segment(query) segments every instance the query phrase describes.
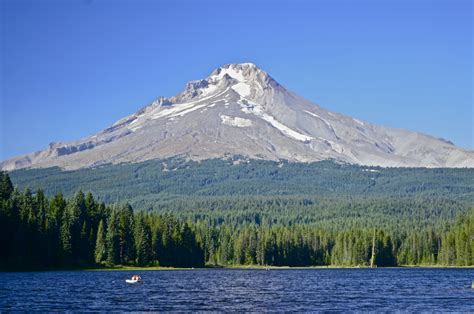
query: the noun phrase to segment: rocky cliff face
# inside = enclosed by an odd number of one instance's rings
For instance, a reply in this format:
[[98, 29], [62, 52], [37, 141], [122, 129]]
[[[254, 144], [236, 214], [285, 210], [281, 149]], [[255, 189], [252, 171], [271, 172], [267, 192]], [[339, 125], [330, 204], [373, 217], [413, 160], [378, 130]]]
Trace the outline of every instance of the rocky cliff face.
[[284, 159], [296, 162], [306, 162], [330, 159], [356, 164], [398, 167], [474, 167], [474, 152], [458, 148], [448, 141], [401, 129], [387, 128], [328, 111], [288, 91], [255, 65], [250, 63], [225, 65], [217, 69], [206, 79], [189, 82], [183, 92], [171, 98], [160, 97], [137, 112], [118, 121], [112, 126], [97, 134], [75, 142], [50, 144], [46, 150], [0, 162], [1, 169], [10, 170], [28, 167], [44, 167], [57, 166], [68, 169], [91, 167], [107, 163], [135, 162], [174, 156], [184, 156], [195, 160], [217, 158], [232, 155], [242, 155], [247, 157], [274, 160]]

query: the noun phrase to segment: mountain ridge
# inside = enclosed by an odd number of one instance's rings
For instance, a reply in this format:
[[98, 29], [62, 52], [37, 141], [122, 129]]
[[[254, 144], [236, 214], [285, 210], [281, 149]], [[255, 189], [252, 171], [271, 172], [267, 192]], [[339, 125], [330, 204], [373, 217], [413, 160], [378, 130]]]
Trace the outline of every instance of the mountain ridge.
[[205, 79], [189, 81], [182, 92], [170, 98], [161, 96], [135, 113], [120, 119], [108, 128], [94, 135], [79, 140], [66, 143], [51, 143], [46, 150], [17, 157], [1, 162], [0, 167], [4, 170], [58, 166], [65, 169], [85, 168], [110, 163], [134, 162], [178, 156], [184, 156], [192, 160], [219, 158], [231, 155], [242, 155], [250, 158], [270, 160], [286, 160], [294, 162], [310, 162], [331, 159], [343, 162], [368, 166], [401, 167], [474, 167], [474, 152], [457, 147], [448, 141], [412, 131], [380, 126], [327, 110], [287, 90], [268, 74], [252, 63], [227, 64], [216, 69]]

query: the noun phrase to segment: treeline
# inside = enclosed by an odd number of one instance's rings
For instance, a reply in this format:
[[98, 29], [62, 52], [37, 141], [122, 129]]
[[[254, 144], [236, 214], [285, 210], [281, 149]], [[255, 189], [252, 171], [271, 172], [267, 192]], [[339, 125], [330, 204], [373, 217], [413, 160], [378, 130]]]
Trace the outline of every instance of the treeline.
[[197, 238], [205, 250], [205, 259], [207, 263], [218, 265], [252, 264], [284, 266], [320, 266], [324, 265], [343, 266], [370, 266], [372, 257], [376, 266], [427, 265], [460, 266], [474, 265], [474, 207], [469, 213], [460, 215], [455, 225], [437, 230], [432, 228], [396, 230], [390, 233], [380, 229], [377, 225], [368, 224], [363, 228], [344, 230], [332, 230], [324, 229], [319, 226], [299, 224], [287, 226], [277, 225], [268, 226], [249, 224], [234, 227], [224, 224], [212, 226], [201, 221], [196, 223]]
[[[235, 214], [229, 209], [202, 210], [198, 209], [175, 213], [134, 211], [130, 205], [106, 205], [98, 201], [89, 193], [78, 192], [68, 200], [60, 193], [48, 199], [40, 189], [33, 194], [29, 189], [22, 193], [14, 189], [8, 175], [0, 171], [0, 269], [27, 269], [94, 266], [92, 265], [154, 265], [184, 267], [201, 267], [205, 265], [244, 265], [307, 266], [328, 265], [351, 266], [369, 266], [372, 262], [378, 266], [415, 265], [474, 265], [474, 209], [460, 216], [455, 223], [446, 223], [433, 226], [421, 224], [416, 228], [405, 219], [403, 224], [383, 223], [384, 215], [379, 216], [381, 220], [364, 220], [363, 212], [353, 212], [347, 216], [342, 215], [348, 222], [354, 219], [361, 220], [358, 224], [345, 223], [337, 218], [338, 212], [329, 212], [318, 221], [315, 217], [306, 220], [304, 210], [292, 216], [291, 206], [286, 212], [281, 206], [274, 212], [278, 218], [272, 221], [269, 216], [258, 216], [258, 208], [251, 209], [244, 206]], [[262, 210], [272, 214], [272, 201], [268, 200], [268, 207]], [[386, 220], [396, 220], [396, 215]]]
[[327, 265], [342, 266], [370, 266], [373, 251], [374, 265], [382, 266], [397, 266], [394, 247], [390, 237], [385, 235], [383, 231], [372, 232], [367, 230], [358, 230], [331, 232], [308, 225], [300, 225], [289, 227], [280, 226], [266, 227], [251, 225], [233, 230], [225, 226], [213, 229], [199, 226], [198, 237], [204, 245], [206, 258], [209, 264], [218, 265], [246, 265], [301, 266], [323, 266]]
[[187, 223], [182, 223], [170, 216], [142, 212], [134, 213], [130, 205], [116, 206], [107, 206], [103, 203], [98, 203], [91, 194], [77, 193], [71, 199], [65, 199], [60, 192], [49, 200], [40, 189], [34, 195], [28, 189], [23, 193], [14, 190], [8, 175], [0, 171], [0, 269], [45, 269], [67, 267], [80, 267], [98, 265], [136, 265], [140, 266], [153, 265], [184, 267], [204, 267], [204, 252], [196, 240], [195, 233]]

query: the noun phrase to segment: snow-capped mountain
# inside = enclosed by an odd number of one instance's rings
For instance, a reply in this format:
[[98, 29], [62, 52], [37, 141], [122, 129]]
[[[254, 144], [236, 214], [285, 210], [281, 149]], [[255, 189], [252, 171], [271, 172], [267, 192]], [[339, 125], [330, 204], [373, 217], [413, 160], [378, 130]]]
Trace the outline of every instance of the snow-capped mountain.
[[474, 152], [458, 148], [449, 141], [410, 131], [379, 126], [326, 110], [290, 92], [252, 63], [225, 65], [217, 69], [206, 79], [189, 82], [183, 92], [171, 98], [160, 97], [139, 111], [118, 121], [112, 126], [97, 134], [78, 141], [66, 143], [51, 143], [46, 150], [14, 158], [0, 163], [1, 169], [10, 170], [28, 167], [44, 167], [57, 166], [68, 169], [96, 166], [107, 163], [135, 162], [181, 155], [196, 160], [222, 157], [232, 155], [241, 155], [253, 158], [276, 160], [284, 159], [296, 162], [306, 162], [333, 159], [344, 162], [366, 165], [406, 167], [474, 167]]

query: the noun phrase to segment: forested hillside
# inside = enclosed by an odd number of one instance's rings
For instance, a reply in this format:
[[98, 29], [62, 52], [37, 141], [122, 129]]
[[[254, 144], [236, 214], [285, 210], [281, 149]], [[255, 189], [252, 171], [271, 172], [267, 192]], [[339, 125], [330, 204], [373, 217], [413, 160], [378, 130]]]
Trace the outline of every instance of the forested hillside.
[[234, 157], [225, 160], [217, 159], [198, 162], [175, 158], [137, 163], [104, 166], [73, 171], [62, 171], [58, 168], [35, 169], [14, 171], [9, 174], [15, 186], [22, 190], [28, 187], [32, 190], [43, 189], [48, 197], [60, 192], [69, 197], [79, 190], [93, 192], [98, 199], [107, 203], [128, 202], [134, 206], [142, 208], [154, 208], [158, 202], [186, 197], [207, 197], [282, 196], [295, 197], [302, 196], [314, 198], [368, 197], [437, 198], [449, 199], [474, 204], [474, 169], [463, 169], [389, 168], [367, 167], [343, 164], [327, 161], [311, 163], [294, 163], [257, 160], [247, 160], [241, 157]]
[[173, 214], [183, 220], [199, 221], [203, 220], [210, 224], [240, 225], [244, 224], [273, 225], [313, 224], [328, 230], [342, 230], [380, 226], [387, 230], [429, 228], [442, 228], [448, 223], [452, 223], [458, 214], [467, 212], [474, 204], [474, 169], [373, 168], [343, 164], [327, 161], [307, 164], [256, 160], [247, 160], [241, 157], [235, 157], [225, 160], [218, 159], [196, 162], [175, 158], [131, 164], [111, 165], [74, 171], [62, 171], [58, 168], [19, 170], [10, 173], [13, 182], [21, 191], [28, 187], [33, 191], [41, 189], [50, 197], [61, 191], [68, 198], [78, 191], [92, 192], [99, 201], [110, 204], [127, 202], [135, 208]]
[[[197, 267], [205, 265], [245, 265], [310, 266], [325, 265], [348, 266], [368, 266], [372, 262], [378, 266], [415, 265], [450, 265], [465, 266], [474, 264], [474, 209], [468, 209], [467, 205], [450, 201], [429, 203], [428, 198], [400, 201], [395, 198], [384, 203], [377, 199], [357, 200], [345, 199], [339, 204], [331, 200], [314, 201], [304, 198], [260, 198], [252, 200], [245, 198], [230, 204], [226, 199], [176, 202], [152, 212], [132, 209], [128, 204], [108, 205], [95, 199], [90, 193], [78, 192], [66, 199], [60, 192], [49, 198], [40, 190], [20, 192], [14, 189], [8, 174], [0, 172], [0, 236], [1, 242], [0, 269], [42, 269], [64, 267], [79, 267], [99, 265], [151, 265]], [[204, 208], [193, 208], [191, 204], [199, 205]]]

